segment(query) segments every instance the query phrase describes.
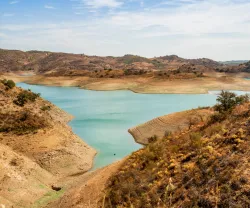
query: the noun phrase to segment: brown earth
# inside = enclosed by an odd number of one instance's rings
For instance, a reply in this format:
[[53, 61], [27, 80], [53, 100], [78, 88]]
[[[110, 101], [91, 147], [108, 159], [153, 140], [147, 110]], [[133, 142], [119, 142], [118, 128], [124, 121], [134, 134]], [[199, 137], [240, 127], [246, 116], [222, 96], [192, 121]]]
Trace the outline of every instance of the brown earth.
[[30, 51], [26, 52], [20, 51], [0, 49], [0, 73], [19, 81], [23, 81], [32, 84], [40, 84], [58, 86], [77, 86], [84, 89], [95, 90], [130, 90], [137, 93], [206, 93], [210, 90], [250, 90], [249, 81], [241, 79], [245, 77], [249, 77], [248, 73], [241, 72], [249, 72], [250, 62], [235, 66], [224, 65], [220, 63], [206, 58], [198, 59], [187, 59], [181, 58], [175, 55], [151, 58], [147, 58], [131, 55], [126, 55], [122, 57], [107, 57], [89, 56], [82, 54], [76, 54], [58, 53], [38, 51]]
[[200, 124], [201, 125], [208, 120], [212, 113], [213, 115], [213, 110], [209, 108], [207, 109], [196, 109], [185, 111], [175, 113], [159, 117], [145, 123], [129, 129], [129, 133], [133, 136], [136, 142], [144, 145], [149, 143], [149, 139], [155, 136], [158, 138], [161, 138], [168, 134], [187, 130], [192, 128], [192, 126]]
[[[66, 186], [68, 191], [59, 199], [55, 201], [48, 204], [45, 208], [59, 208], [57, 207], [64, 208], [97, 208], [100, 200], [105, 199], [104, 191], [106, 183], [113, 174], [118, 171], [118, 170], [123, 164], [124, 160], [121, 160], [98, 170], [89, 172], [81, 176], [73, 177], [71, 178]], [[65, 183], [63, 180], [62, 183], [65, 187]]]
[[[117, 207], [161, 207], [167, 208], [171, 207], [173, 203], [178, 204], [178, 207], [213, 207], [218, 203], [222, 207], [232, 203], [244, 206], [249, 204], [247, 198], [249, 195], [249, 164], [246, 158], [249, 157], [248, 145], [249, 141], [249, 104], [238, 106], [228, 118], [224, 122], [208, 124], [209, 118], [214, 112], [212, 109], [196, 109], [188, 111], [180, 112], [160, 117], [137, 127], [142, 133], [138, 135], [135, 129], [130, 130], [136, 134], [138, 142], [146, 144], [145, 138], [152, 135], [157, 135], [158, 139], [150, 143], [144, 148], [132, 154], [123, 160], [103, 168], [78, 177], [72, 177], [67, 188], [68, 191], [59, 199], [48, 204], [46, 208], [56, 207], [65, 208], [79, 208], [84, 207], [89, 208], [106, 207], [110, 208]], [[200, 160], [202, 156], [202, 165], [196, 165], [196, 160]], [[166, 130], [174, 133], [164, 136]], [[213, 167], [222, 167], [219, 172], [212, 172], [218, 170]], [[241, 165], [237, 165], [236, 160], [240, 160]], [[166, 197], [164, 193], [171, 194]], [[235, 194], [237, 197], [230, 197]], [[224, 169], [224, 164], [228, 164]]]
[[245, 103], [235, 107], [233, 111], [222, 112], [214, 114], [209, 121], [202, 124], [199, 123], [192, 128], [164, 136], [164, 137], [153, 140], [144, 148], [133, 153], [125, 160], [122, 166], [108, 181], [105, 190], [105, 201], [99, 200], [100, 207], [111, 208], [115, 207], [124, 208], [132, 207], [137, 208], [168, 208], [177, 207], [188, 208], [192, 207], [203, 208], [211, 208], [216, 207], [223, 208], [230, 207], [234, 208], [239, 207], [245, 208], [250, 207], [250, 165], [249, 161], [250, 155], [250, 103]]
[[[98, 201], [103, 198], [103, 189], [110, 176], [119, 169], [123, 162], [114, 164], [97, 171], [84, 173], [91, 168], [95, 151], [76, 137], [66, 123], [72, 118], [51, 104], [39, 98], [35, 103], [28, 103], [22, 110], [31, 110], [31, 113], [49, 122], [40, 127], [36, 130], [27, 134], [19, 135], [10, 132], [0, 133], [0, 148], [3, 153], [0, 158], [1, 163], [0, 186], [0, 203], [15, 207], [68, 207], [96, 207]], [[249, 81], [242, 79], [249, 74], [237, 73], [232, 74], [216, 73], [214, 71], [236, 72], [248, 70], [249, 64], [229, 68], [208, 59], [201, 59], [189, 60], [180, 58], [176, 56], [169, 56], [152, 59], [129, 55], [122, 57], [101, 57], [58, 53], [31, 51], [33, 52], [12, 51], [0, 50], [0, 72], [4, 72], [6, 78], [29, 83], [56, 86], [74, 86], [91, 90], [129, 90], [139, 93], [206, 93], [210, 90], [250, 90]], [[147, 139], [155, 134], [160, 137], [167, 131], [174, 131], [181, 128], [188, 128], [193, 121], [177, 115], [173, 117], [164, 116], [162, 120], [168, 124], [171, 118], [181, 123], [183, 125], [173, 125], [164, 129], [161, 122], [157, 119], [148, 125], [147, 132], [140, 135], [133, 133], [141, 143], [147, 143]], [[2, 115], [7, 115], [10, 111], [21, 115], [21, 110], [12, 103], [20, 89], [16, 88], [5, 98], [0, 97]], [[51, 105], [50, 111], [41, 112], [41, 107]], [[154, 129], [152, 125], [156, 125], [157, 132], [153, 134]], [[142, 127], [137, 127], [142, 131], [146, 130]], [[189, 116], [198, 113], [193, 111]], [[5, 91], [1, 88], [1, 93]], [[51, 189], [58, 189], [57, 191]]]
[[29, 101], [22, 107], [12, 103], [17, 97], [21, 93], [31, 94], [33, 92], [25, 91], [17, 87], [10, 89], [0, 82], [0, 115], [1, 119], [0, 128], [0, 195], [0, 203], [14, 207], [40, 207], [47, 204], [51, 200], [58, 198], [66, 190], [62, 187], [60, 191], [53, 190], [52, 186], [63, 177], [66, 181], [69, 176], [76, 175], [80, 175], [92, 168], [93, 159], [96, 153], [94, 149], [89, 146], [73, 133], [71, 129], [67, 124], [72, 118], [72, 117], [49, 102], [39, 97], [34, 101]]
[[160, 70], [176, 70], [185, 65], [189, 65], [188, 68], [196, 70], [202, 68], [202, 70], [208, 71], [212, 70], [216, 67], [220, 67], [223, 65], [213, 60], [202, 58], [204, 59], [186, 59], [175, 56], [166, 56], [162, 57], [148, 58], [132, 55], [127, 55], [120, 57], [113, 57], [109, 56], [107, 57], [89, 56], [82, 54], [76, 54], [58, 53], [38, 51], [30, 51], [26, 52], [15, 50], [8, 50], [0, 49], [0, 72], [13, 72], [21, 70], [43, 74], [53, 74], [58, 72], [62, 75], [65, 74], [75, 74], [84, 73], [84, 71], [116, 70], [120, 70], [128, 72], [131, 70], [143, 70], [147, 71]]
[[13, 74], [6, 74], [5, 77], [21, 82], [25, 82], [31, 84], [36, 84], [52, 86], [70, 86], [79, 87], [83, 89], [94, 90], [106, 91], [111, 90], [130, 90], [137, 93], [144, 93], [159, 94], [163, 93], [178, 94], [204, 94], [214, 90], [231, 90], [250, 91], [249, 79], [248, 81], [243, 78], [247, 76], [245, 73], [240, 73], [236, 75], [227, 74], [221, 73], [208, 73], [206, 77], [201, 78], [187, 79], [178, 79], [168, 80], [159, 78], [145, 77], [135, 77], [119, 79], [113, 78], [101, 78], [79, 77], [60, 76], [58, 77], [49, 77], [40, 75], [34, 76], [20, 76]]

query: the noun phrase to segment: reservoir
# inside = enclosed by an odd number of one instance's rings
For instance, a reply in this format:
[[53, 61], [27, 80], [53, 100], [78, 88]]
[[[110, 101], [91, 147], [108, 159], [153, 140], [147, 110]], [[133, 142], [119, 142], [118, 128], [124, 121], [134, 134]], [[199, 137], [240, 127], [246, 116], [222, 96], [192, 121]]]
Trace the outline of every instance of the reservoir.
[[128, 129], [137, 125], [148, 121], [156, 117], [165, 115], [171, 113], [199, 107], [211, 106], [216, 103], [216, 93], [202, 94], [137, 94], [130, 91], [95, 91], [85, 90], [73, 87], [57, 87], [34, 85], [30, 85], [23, 83], [16, 84], [25, 89], [30, 89], [34, 92], [41, 93], [41, 97], [49, 101], [74, 116], [74, 118], [69, 124], [75, 133], [87, 143], [98, 151], [98, 153], [95, 159], [94, 168], [102, 167], [120, 159], [141, 148], [141, 145], [135, 143], [133, 137], [128, 133]]

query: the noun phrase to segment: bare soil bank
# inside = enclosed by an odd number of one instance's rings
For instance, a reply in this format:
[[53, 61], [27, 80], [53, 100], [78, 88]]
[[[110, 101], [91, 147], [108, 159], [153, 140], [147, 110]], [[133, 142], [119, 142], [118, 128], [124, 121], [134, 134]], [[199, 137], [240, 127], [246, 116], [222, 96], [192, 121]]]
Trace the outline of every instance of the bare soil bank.
[[167, 134], [185, 130], [188, 130], [192, 128], [192, 126], [204, 123], [208, 119], [211, 114], [213, 114], [213, 110], [209, 109], [196, 109], [190, 110], [174, 113], [156, 118], [149, 121], [143, 124], [137, 126], [133, 128], [129, 129], [129, 133], [133, 136], [136, 142], [145, 145], [149, 143], [149, 139], [155, 136], [158, 138], [163, 138]]
[[30, 84], [36, 84], [52, 86], [70, 86], [79, 87], [83, 89], [94, 90], [106, 91], [113, 90], [130, 90], [136, 93], [161, 94], [204, 94], [209, 92], [207, 91], [218, 90], [231, 90], [250, 91], [249, 80], [245, 80], [246, 74], [242, 73], [239, 73], [235, 75], [226, 75], [223, 73], [212, 73], [205, 77], [192, 79], [172, 79], [165, 79], [145, 77], [141, 78], [138, 76], [127, 78], [120, 79], [112, 78], [102, 78], [78, 77], [60, 76], [62, 77], [37, 76], [20, 76], [13, 74], [9, 74], [5, 76], [16, 81], [23, 82]]
[[39, 97], [33, 102], [29, 101], [23, 106], [18, 106], [12, 102], [22, 93], [31, 94], [32, 92], [22, 90], [21, 88], [15, 87], [11, 89], [7, 89], [1, 82], [0, 85], [0, 157], [0, 204], [6, 205], [6, 207], [41, 207], [61, 196], [65, 190], [64, 186], [58, 187], [57, 183], [63, 178], [65, 182], [73, 175], [80, 175], [91, 169], [93, 161], [96, 151], [73, 133], [67, 123], [72, 119], [72, 117], [49, 102]]

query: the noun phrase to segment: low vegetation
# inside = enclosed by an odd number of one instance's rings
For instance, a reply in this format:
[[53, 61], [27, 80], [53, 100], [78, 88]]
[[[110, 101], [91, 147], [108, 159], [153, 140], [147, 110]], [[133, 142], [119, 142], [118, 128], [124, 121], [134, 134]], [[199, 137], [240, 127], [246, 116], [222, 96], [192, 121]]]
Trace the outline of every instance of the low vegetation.
[[250, 181], [249, 172], [250, 166], [249, 162], [250, 154], [250, 105], [248, 101], [248, 96], [238, 96], [233, 93], [223, 91], [217, 99], [218, 103], [214, 108], [218, 115], [225, 115], [223, 119], [214, 120], [213, 122], [208, 122], [201, 126], [173, 134], [168, 134], [163, 138], [158, 138], [152, 137], [151, 142], [144, 148], [132, 154], [125, 162], [122, 168], [114, 175], [110, 179], [106, 188], [105, 196], [101, 202], [102, 206], [108, 208], [118, 207], [123, 208], [127, 207], [132, 208], [147, 208], [156, 207], [165, 208], [176, 207], [189, 208], [193, 207], [210, 208], [218, 207], [223, 208], [250, 207]]
[[13, 80], [9, 80], [3, 79], [4, 80], [0, 80], [2, 84], [3, 83], [5, 85], [7, 90], [10, 89], [14, 88], [16, 86], [14, 81]]
[[47, 122], [43, 118], [38, 116], [39, 115], [34, 114], [27, 110], [19, 112], [6, 113], [0, 112], [0, 120], [2, 121], [0, 127], [0, 132], [9, 133], [11, 133], [10, 132], [15, 134], [20, 135], [31, 133], [36, 133], [38, 129], [39, 129], [43, 128], [47, 126]]
[[34, 93], [29, 90], [25, 90], [21, 92], [17, 95], [17, 96], [15, 100], [13, 102], [17, 105], [23, 107], [26, 103], [30, 101], [31, 102], [35, 102], [35, 101], [39, 96], [40, 98], [40, 94]]
[[49, 111], [51, 108], [51, 106], [47, 105], [45, 105], [40, 108], [42, 111]]
[[[40, 95], [32, 92], [29, 90], [24, 90], [15, 87], [15, 83], [11, 80], [3, 79], [0, 83], [0, 95], [2, 96], [0, 102], [0, 133], [11, 133], [15, 134], [20, 135], [31, 133], [36, 133], [38, 129], [41, 129], [48, 126], [48, 122], [46, 120], [42, 115], [38, 115], [35, 109], [35, 105], [29, 106], [28, 108], [22, 107], [29, 102], [34, 103]], [[44, 111], [50, 109], [49, 105], [45, 105], [39, 108]], [[19, 108], [19, 106], [23, 108]]]
[[128, 55], [126, 55], [122, 57], [121, 57], [117, 59], [125, 64], [131, 64], [137, 62], [150, 62], [150, 60], [146, 58], [134, 55], [126, 54]]

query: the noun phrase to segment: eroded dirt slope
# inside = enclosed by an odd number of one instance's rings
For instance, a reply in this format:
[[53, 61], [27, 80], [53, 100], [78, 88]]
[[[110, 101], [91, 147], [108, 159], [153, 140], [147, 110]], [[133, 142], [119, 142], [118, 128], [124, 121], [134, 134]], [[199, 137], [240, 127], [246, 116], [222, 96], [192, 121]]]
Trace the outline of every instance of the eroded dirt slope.
[[213, 110], [209, 108], [204, 108], [206, 109], [196, 109], [185, 111], [169, 114], [164, 116], [158, 117], [145, 123], [129, 129], [129, 133], [134, 137], [135, 141], [141, 144], [147, 144], [149, 143], [149, 139], [155, 136], [159, 138], [163, 137], [167, 134], [189, 129], [193, 127], [192, 126], [200, 124], [201, 125], [208, 120], [209, 116], [213, 113]]
[[0, 168], [0, 191], [1, 201], [14, 207], [23, 207], [38, 206], [56, 197], [61, 193], [52, 190], [52, 187], [59, 179], [68, 177], [72, 175], [83, 174], [91, 168], [96, 151], [85, 143], [73, 133], [71, 129], [67, 124], [72, 118], [72, 117], [49, 102], [44, 100], [38, 95], [32, 92], [16, 87], [9, 88], [5, 81], [0, 81], [0, 116], [1, 120], [0, 125], [0, 159], [1, 163]]

